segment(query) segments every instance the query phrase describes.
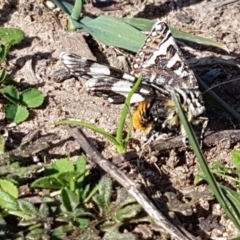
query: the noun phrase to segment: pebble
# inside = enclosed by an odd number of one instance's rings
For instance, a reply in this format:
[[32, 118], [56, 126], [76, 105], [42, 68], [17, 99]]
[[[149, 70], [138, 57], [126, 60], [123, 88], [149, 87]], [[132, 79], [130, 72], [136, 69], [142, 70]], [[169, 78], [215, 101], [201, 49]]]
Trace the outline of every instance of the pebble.
[[45, 3], [46, 7], [47, 7], [51, 10], [52, 10], [56, 8], [55, 4], [51, 1], [46, 1]]
[[19, 67], [23, 67], [25, 64], [25, 58], [21, 57], [22, 58], [18, 58], [16, 61], [16, 65]]

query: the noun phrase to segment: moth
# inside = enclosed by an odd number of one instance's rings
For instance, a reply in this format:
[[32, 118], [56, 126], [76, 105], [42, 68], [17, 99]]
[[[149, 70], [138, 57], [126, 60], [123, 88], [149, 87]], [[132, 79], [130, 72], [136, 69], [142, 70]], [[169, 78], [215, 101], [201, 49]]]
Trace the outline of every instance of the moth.
[[186, 135], [184, 128], [181, 124], [174, 101], [171, 96], [172, 92], [175, 92], [188, 121], [194, 125], [202, 124], [202, 136], [207, 126], [208, 120], [204, 115], [205, 111], [204, 103], [199, 88], [197, 80], [176, 43], [167, 24], [158, 20], [154, 25], [150, 33], [147, 37], [142, 47], [136, 55], [133, 61], [131, 73], [125, 73], [118, 69], [66, 52], [61, 53], [60, 58], [73, 76], [80, 77], [86, 79], [85, 86], [87, 90], [94, 93], [95, 95], [107, 98], [110, 103], [120, 104], [123, 103], [131, 90], [139, 75], [142, 75], [142, 83], [131, 99], [131, 103], [140, 103], [132, 117], [134, 128], [145, 132], [150, 136], [154, 132], [162, 132], [165, 130], [180, 129], [185, 141]]

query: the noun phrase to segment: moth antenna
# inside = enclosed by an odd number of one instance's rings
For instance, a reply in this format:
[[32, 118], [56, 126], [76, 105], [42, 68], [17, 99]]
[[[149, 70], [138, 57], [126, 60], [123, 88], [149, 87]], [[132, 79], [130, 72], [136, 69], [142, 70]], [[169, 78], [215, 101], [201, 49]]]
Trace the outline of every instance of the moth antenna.
[[207, 92], [213, 89], [222, 85], [227, 84], [234, 81], [240, 80], [240, 77], [236, 78], [231, 80], [229, 80], [226, 82], [221, 83], [214, 86], [210, 87], [201, 94], [203, 95], [207, 93]]

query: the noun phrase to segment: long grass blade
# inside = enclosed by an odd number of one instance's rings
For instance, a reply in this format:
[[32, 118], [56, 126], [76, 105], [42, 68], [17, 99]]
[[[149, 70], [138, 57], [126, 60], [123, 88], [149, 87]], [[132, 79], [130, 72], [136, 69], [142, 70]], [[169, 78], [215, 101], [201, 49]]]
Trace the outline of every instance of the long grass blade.
[[181, 123], [182, 123], [186, 132], [190, 143], [197, 158], [200, 165], [201, 169], [204, 174], [207, 181], [217, 200], [220, 204], [228, 216], [239, 229], [240, 229], [239, 219], [236, 218], [236, 214], [232, 212], [234, 210], [234, 206], [231, 205], [231, 202], [229, 202], [221, 188], [219, 187], [217, 182], [210, 170], [202, 152], [199, 145], [193, 130], [191, 126], [186, 119], [175, 93], [172, 93], [172, 97], [175, 103]]
[[102, 129], [97, 127], [93, 125], [82, 121], [74, 120], [63, 120], [56, 122], [55, 125], [70, 125], [74, 126], [85, 127], [102, 135], [105, 137], [115, 145], [117, 146], [119, 144], [115, 138], [110, 134]]
[[116, 138], [118, 142], [123, 142], [123, 132], [125, 123], [130, 107], [130, 102], [133, 95], [136, 91], [141, 83], [142, 79], [141, 75], [137, 80], [125, 101], [124, 107], [122, 111], [121, 116], [118, 127], [117, 134]]

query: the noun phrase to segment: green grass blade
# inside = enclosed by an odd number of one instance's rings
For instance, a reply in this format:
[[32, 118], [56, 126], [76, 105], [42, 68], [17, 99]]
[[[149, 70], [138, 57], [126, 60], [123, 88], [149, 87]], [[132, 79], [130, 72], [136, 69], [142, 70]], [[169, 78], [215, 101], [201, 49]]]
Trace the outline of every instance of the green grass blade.
[[7, 70], [5, 68], [3, 69], [2, 70], [0, 74], [0, 83], [4, 82], [4, 81], [6, 78], [7, 74]]
[[175, 38], [180, 39], [186, 41], [188, 41], [203, 45], [209, 46], [213, 46], [224, 50], [228, 52], [230, 52], [229, 51], [226, 45], [220, 42], [219, 42], [206, 38], [194, 35], [194, 34], [187, 33], [180, 30], [175, 29], [175, 28], [170, 27], [170, 29], [174, 37]]
[[240, 228], [239, 221], [232, 212], [232, 206], [230, 210], [229, 204], [230, 206], [230, 203], [229, 203], [224, 195], [223, 191], [221, 189], [218, 185], [215, 179], [208, 166], [197, 140], [192, 128], [186, 119], [175, 93], [172, 93], [172, 97], [175, 103], [178, 113], [180, 120], [184, 127], [188, 137], [190, 143], [196, 156], [201, 167], [201, 169], [205, 176], [205, 178], [218, 201], [228, 216], [238, 228]]
[[154, 21], [142, 18], [123, 18], [122, 20], [126, 23], [142, 31], [150, 31], [152, 29], [153, 25], [156, 22]]
[[130, 111], [130, 107], [128, 110], [128, 111], [130, 115], [130, 121], [129, 128], [128, 129], [126, 138], [124, 139], [124, 143], [125, 149], [127, 149], [127, 145], [130, 139], [131, 139], [133, 126], [132, 116]]
[[74, 126], [85, 127], [102, 135], [105, 137], [116, 146], [120, 145], [119, 144], [115, 138], [110, 134], [102, 129], [97, 127], [93, 125], [82, 121], [74, 120], [63, 120], [56, 122], [55, 125], [70, 125]]
[[[174, 28], [170, 27], [170, 29], [173, 35], [173, 37], [179, 39], [192, 42], [199, 44], [208, 46], [212, 46], [220, 48], [228, 52], [229, 52], [227, 46], [220, 42], [219, 42], [192, 34], [181, 31]], [[124, 18], [123, 21], [136, 28], [142, 31], [150, 31], [152, 27], [155, 22], [147, 19], [139, 18]]]
[[236, 222], [237, 220], [237, 226], [235, 222], [235, 224], [238, 228], [239, 230], [240, 226], [240, 209], [239, 194], [235, 192], [235, 193], [230, 191], [231, 189], [224, 187], [226, 186], [221, 186], [222, 190], [223, 188], [225, 192], [225, 195], [227, 199], [232, 210], [232, 212], [235, 216]]
[[[103, 15], [94, 19], [86, 18], [81, 19], [81, 21], [79, 27], [83, 27], [84, 30], [91, 34], [94, 38], [103, 43], [110, 46], [120, 47], [121, 48], [136, 52], [140, 49], [143, 44], [145, 39], [145, 35], [135, 28], [123, 22], [121, 19], [109, 16], [103, 16]], [[73, 23], [76, 28], [74, 21], [73, 22]]]
[[123, 143], [123, 137], [122, 139], [124, 127], [126, 119], [127, 116], [130, 108], [130, 102], [133, 95], [136, 91], [141, 83], [142, 79], [142, 77], [139, 77], [136, 82], [133, 86], [133, 87], [125, 101], [124, 107], [122, 111], [121, 116], [118, 127], [117, 132], [116, 140], [120, 143], [120, 142]]
[[[83, 18], [79, 21], [75, 21], [72, 17], [71, 22], [75, 28], [83, 29], [93, 36], [96, 39], [104, 44], [121, 48], [129, 50], [133, 52], [137, 52], [142, 46], [144, 42], [146, 37], [140, 30], [150, 31], [154, 23], [155, 22], [145, 19], [135, 18], [129, 19], [117, 18], [115, 17], [102, 15], [94, 19], [87, 17]], [[225, 45], [221, 43], [208, 39], [191, 34], [180, 31], [170, 27], [174, 37], [180, 39], [193, 42], [200, 44], [213, 46], [221, 48], [227, 50]]]
[[73, 9], [71, 13], [71, 18], [72, 18], [77, 21], [80, 19], [80, 16], [82, 12], [83, 2], [83, 0], [75, 0], [75, 3]]
[[58, 7], [64, 12], [68, 15], [70, 16], [73, 10], [74, 6], [71, 4], [67, 2], [60, 0], [53, 0], [54, 4]]

